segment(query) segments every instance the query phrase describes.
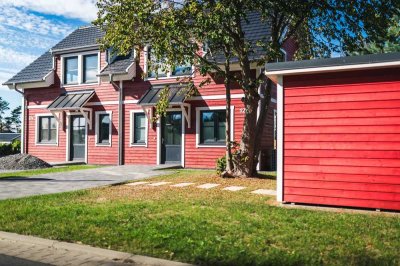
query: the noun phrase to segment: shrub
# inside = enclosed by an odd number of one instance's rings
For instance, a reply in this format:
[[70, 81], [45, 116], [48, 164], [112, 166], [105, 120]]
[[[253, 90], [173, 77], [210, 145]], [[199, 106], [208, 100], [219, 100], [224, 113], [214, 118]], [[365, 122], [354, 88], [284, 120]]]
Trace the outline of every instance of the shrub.
[[16, 140], [9, 144], [0, 144], [0, 157], [2, 157], [6, 156], [20, 153], [21, 148], [21, 144], [20, 140]]
[[216, 170], [218, 175], [221, 175], [226, 169], [226, 157], [224, 156], [219, 158], [216, 161]]

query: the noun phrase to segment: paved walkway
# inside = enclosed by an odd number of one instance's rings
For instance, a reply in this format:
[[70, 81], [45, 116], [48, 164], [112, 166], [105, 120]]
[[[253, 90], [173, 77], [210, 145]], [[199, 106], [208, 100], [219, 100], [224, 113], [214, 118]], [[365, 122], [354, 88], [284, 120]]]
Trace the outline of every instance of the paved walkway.
[[133, 180], [139, 180], [166, 173], [162, 171], [163, 166], [156, 167], [139, 165], [131, 165], [127, 166], [114, 166], [66, 172], [54, 173], [33, 176], [28, 178], [20, 177], [0, 179], [0, 200], [4, 199], [17, 198], [35, 195], [56, 193], [96, 187], [115, 184]]
[[[193, 186], [200, 189], [213, 189], [218, 188], [225, 191], [237, 192], [247, 188], [248, 187], [242, 186], [233, 186], [221, 187], [221, 184], [215, 183], [208, 183], [200, 184], [183, 182], [185, 183], [175, 183], [167, 181], [160, 181], [154, 182], [144, 181], [140, 181], [138, 182], [134, 182], [126, 184], [126, 186], [132, 186], [130, 187], [139, 186], [152, 186], [150, 187], [169, 186], [179, 188], [184, 188], [188, 187]], [[257, 189], [250, 192], [250, 193], [254, 194], [272, 196], [276, 196], [276, 190], [266, 189]]]
[[0, 231], [0, 266], [32, 266], [55, 265], [65, 266], [68, 265], [88, 265], [95, 266], [99, 265], [110, 266], [151, 265], [179, 266], [190, 265], [182, 263], [143, 256], [97, 248], [84, 245], [62, 242], [40, 238], [9, 233]]

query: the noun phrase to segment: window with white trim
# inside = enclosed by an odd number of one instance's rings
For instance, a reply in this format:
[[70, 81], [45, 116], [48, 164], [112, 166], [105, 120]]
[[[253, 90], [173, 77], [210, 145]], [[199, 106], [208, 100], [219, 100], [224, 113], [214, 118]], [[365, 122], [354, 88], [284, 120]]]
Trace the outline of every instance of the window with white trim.
[[147, 118], [144, 112], [136, 112], [132, 111], [131, 114], [131, 145], [147, 145], [147, 129], [148, 123]]
[[57, 142], [57, 124], [56, 119], [52, 116], [39, 116], [37, 122], [38, 120], [38, 135], [37, 142], [43, 144], [56, 144]]
[[62, 56], [62, 68], [63, 80], [62, 78], [63, 85], [69, 85], [90, 84], [97, 83], [99, 79], [97, 75], [99, 72], [99, 55], [96, 51], [96, 53], [89, 53], [76, 55], [66, 56]]
[[[188, 76], [192, 75], [193, 69], [192, 65], [188, 62], [184, 64], [178, 65], [168, 66], [163, 59], [157, 60], [152, 51], [152, 47], [148, 46], [145, 51], [147, 51], [147, 58], [145, 68], [147, 71], [147, 78], [164, 78]], [[150, 65], [156, 70], [150, 71]]]
[[209, 145], [225, 145], [226, 127], [226, 110], [204, 110], [200, 112], [200, 144]]
[[111, 144], [111, 133], [112, 129], [111, 116], [112, 112], [96, 112], [96, 143], [97, 145], [101, 145], [110, 146]]

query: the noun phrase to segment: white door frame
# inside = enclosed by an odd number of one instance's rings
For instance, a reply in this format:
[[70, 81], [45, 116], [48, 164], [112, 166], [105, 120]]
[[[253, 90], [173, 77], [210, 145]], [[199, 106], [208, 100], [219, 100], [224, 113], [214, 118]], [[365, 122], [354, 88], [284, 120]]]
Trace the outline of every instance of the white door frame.
[[[169, 108], [168, 107], [167, 112], [180, 112], [181, 114], [182, 121], [181, 144], [181, 166], [185, 168], [185, 121], [181, 108]], [[162, 153], [161, 150], [162, 146], [161, 141], [161, 120], [160, 117], [157, 121], [157, 130], [156, 128], [157, 134], [157, 165], [161, 165], [161, 157]]]

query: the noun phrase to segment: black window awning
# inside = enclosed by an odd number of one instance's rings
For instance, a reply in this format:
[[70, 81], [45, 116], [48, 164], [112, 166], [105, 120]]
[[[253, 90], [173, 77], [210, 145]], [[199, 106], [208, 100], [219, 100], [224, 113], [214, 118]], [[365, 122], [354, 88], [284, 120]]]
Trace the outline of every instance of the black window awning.
[[94, 96], [95, 92], [94, 90], [86, 90], [84, 91], [80, 91], [68, 92], [61, 95], [56, 98], [47, 108], [47, 109], [52, 110], [78, 110], [80, 109]]
[[[144, 106], [152, 106], [156, 105], [160, 97], [160, 95], [161, 91], [167, 86], [153, 86], [149, 89], [148, 89], [138, 102], [139, 105]], [[168, 85], [169, 91], [169, 101], [170, 105], [179, 105], [183, 104], [185, 100], [186, 88], [185, 86], [179, 85]]]

